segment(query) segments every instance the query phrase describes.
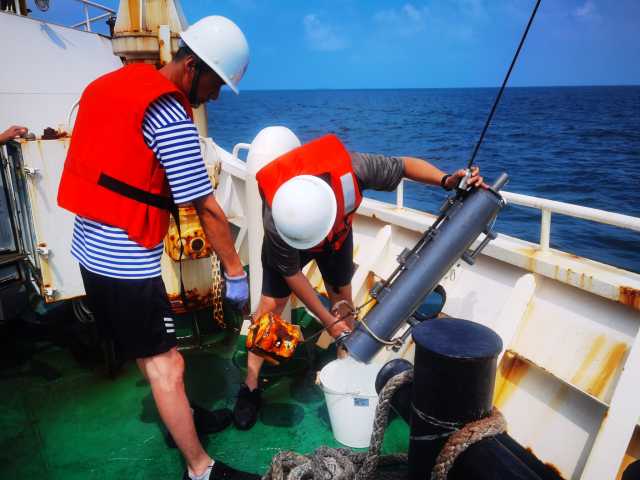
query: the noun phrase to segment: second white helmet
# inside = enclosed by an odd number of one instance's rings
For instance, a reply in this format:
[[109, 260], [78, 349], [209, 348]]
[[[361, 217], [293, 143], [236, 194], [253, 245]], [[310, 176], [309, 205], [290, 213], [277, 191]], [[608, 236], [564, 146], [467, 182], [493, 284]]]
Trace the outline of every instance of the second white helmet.
[[247, 167], [250, 173], [254, 174], [277, 158], [294, 149], [301, 146], [301, 143], [297, 136], [288, 128], [283, 126], [270, 126], [261, 130], [254, 139], [251, 144], [247, 158]]
[[321, 178], [309, 175], [301, 175], [292, 178], [280, 186], [274, 196], [272, 203], [272, 215], [276, 229], [285, 242], [296, 249], [305, 250], [318, 245], [330, 232], [335, 221], [337, 209], [337, 205], [334, 193], [330, 186]]
[[248, 43], [241, 29], [233, 22], [226, 17], [218, 16], [208, 16], [199, 20], [184, 31], [180, 35], [185, 44], [204, 62], [221, 77], [231, 90], [238, 94], [238, 84], [242, 78], [248, 66], [249, 60], [249, 48]]

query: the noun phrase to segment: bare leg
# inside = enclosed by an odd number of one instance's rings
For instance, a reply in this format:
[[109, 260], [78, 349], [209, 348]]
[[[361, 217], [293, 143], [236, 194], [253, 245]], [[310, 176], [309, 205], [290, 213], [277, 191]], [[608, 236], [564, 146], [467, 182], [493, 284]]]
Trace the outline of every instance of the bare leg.
[[190, 472], [196, 474], [202, 474], [212, 462], [211, 458], [203, 448], [197, 436], [190, 406], [185, 392], [183, 379], [184, 367], [184, 359], [177, 349], [173, 348], [167, 352], [152, 357], [137, 359], [137, 363], [144, 376], [149, 380], [153, 396], [160, 415], [165, 425], [173, 437], [186, 462]]
[[[290, 297], [278, 298], [270, 297], [262, 295], [254, 317], [258, 318], [266, 313], [272, 312], [278, 315], [280, 315], [284, 309], [289, 298]], [[255, 390], [258, 386], [259, 374], [264, 361], [261, 357], [250, 352], [248, 353], [247, 370], [247, 375], [245, 381], [250, 390]]]

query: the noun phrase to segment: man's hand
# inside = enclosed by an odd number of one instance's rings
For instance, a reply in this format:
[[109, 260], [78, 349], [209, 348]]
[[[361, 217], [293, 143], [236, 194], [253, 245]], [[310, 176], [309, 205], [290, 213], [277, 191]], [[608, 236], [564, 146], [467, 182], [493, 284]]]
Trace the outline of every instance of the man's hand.
[[28, 131], [27, 127], [19, 126], [14, 126], [16, 125], [10, 127], [6, 130], [0, 134], [0, 145], [1, 145], [11, 140], [24, 136]]
[[355, 327], [355, 311], [352, 305], [343, 300], [335, 304], [332, 308], [330, 313], [334, 318], [333, 323], [327, 330], [330, 335], [334, 338], [337, 338], [345, 333], [350, 333]]
[[335, 339], [339, 337], [344, 333], [351, 333], [352, 329], [349, 323], [348, 319], [341, 319], [338, 317], [334, 317], [333, 324], [327, 328], [327, 332]]
[[242, 310], [247, 302], [249, 297], [249, 288], [247, 276], [245, 272], [239, 276], [228, 276], [225, 271], [224, 275], [226, 282], [226, 287], [225, 298], [239, 310]]
[[[475, 166], [471, 168], [471, 177], [467, 180], [467, 186], [482, 188], [486, 189], [488, 186], [483, 181], [483, 177], [479, 176], [480, 168]], [[465, 176], [467, 172], [465, 169], [460, 169], [449, 176], [444, 183], [444, 187], [448, 190], [454, 189]]]

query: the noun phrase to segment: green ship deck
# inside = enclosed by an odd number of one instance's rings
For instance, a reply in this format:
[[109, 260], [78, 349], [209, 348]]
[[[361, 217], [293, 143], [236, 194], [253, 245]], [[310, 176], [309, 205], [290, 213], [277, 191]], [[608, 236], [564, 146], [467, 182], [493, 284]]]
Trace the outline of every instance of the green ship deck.
[[[127, 363], [113, 379], [108, 377], [98, 355], [80, 341], [86, 335], [68, 308], [62, 307], [39, 325], [16, 323], [3, 336], [0, 376], [0, 479], [40, 478], [47, 479], [180, 479], [185, 466], [177, 449], [169, 449], [148, 385], [133, 363]], [[266, 381], [263, 407], [257, 425], [249, 431], [240, 431], [231, 426], [224, 431], [204, 438], [202, 443], [212, 456], [239, 468], [264, 474], [272, 457], [282, 449], [308, 453], [322, 445], [340, 446], [333, 438], [323, 394], [315, 383], [316, 372], [336, 355], [334, 351], [307, 350], [301, 346], [296, 354], [298, 358], [282, 368], [270, 367]], [[243, 339], [234, 334], [210, 332], [206, 339], [214, 344], [206, 348], [185, 351], [187, 392], [192, 401], [209, 408], [233, 407], [236, 392], [245, 375], [239, 367], [244, 361]], [[406, 452], [408, 445], [408, 426], [399, 418], [394, 418], [388, 427], [383, 447], [384, 453]], [[189, 320], [182, 318], [182, 335], [189, 333]]]

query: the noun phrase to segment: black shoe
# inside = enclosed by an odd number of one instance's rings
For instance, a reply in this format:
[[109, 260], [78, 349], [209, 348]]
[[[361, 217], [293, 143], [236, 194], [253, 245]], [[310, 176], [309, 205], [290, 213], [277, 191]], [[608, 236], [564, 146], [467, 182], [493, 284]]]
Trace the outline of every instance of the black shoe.
[[251, 391], [247, 385], [243, 384], [240, 388], [233, 413], [233, 420], [236, 427], [241, 430], [248, 430], [257, 422], [258, 412], [261, 406], [261, 391], [258, 387], [255, 390]]
[[[260, 480], [262, 476], [254, 474], [233, 469], [233, 468], [219, 461], [216, 461], [209, 475], [209, 480]], [[188, 474], [188, 470], [186, 470], [183, 477], [183, 480], [191, 480]]]
[[[220, 409], [211, 411], [197, 405], [191, 404], [196, 431], [199, 436], [216, 433], [225, 429], [231, 424], [232, 416], [230, 409]], [[166, 441], [167, 445], [171, 448], [176, 448], [177, 446], [173, 438], [169, 432], [167, 432]]]
[[193, 411], [194, 421], [198, 434], [210, 434], [220, 432], [229, 426], [232, 421], [232, 412], [227, 408], [214, 410], [212, 411], [199, 406], [195, 404], [190, 404]]

